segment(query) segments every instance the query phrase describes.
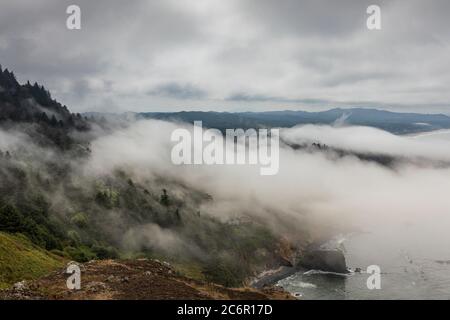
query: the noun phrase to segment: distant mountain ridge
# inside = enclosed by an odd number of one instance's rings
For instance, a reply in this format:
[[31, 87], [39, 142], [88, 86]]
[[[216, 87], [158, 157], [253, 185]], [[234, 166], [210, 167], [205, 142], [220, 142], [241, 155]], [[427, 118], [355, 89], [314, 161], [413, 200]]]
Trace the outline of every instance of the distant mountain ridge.
[[0, 66], [0, 124], [4, 127], [11, 123], [26, 123], [38, 126], [42, 134], [59, 145], [65, 147], [71, 144], [70, 139], [66, 133], [72, 130], [86, 130], [90, 127], [86, 118], [126, 121], [136, 118], [186, 122], [203, 121], [203, 127], [216, 128], [222, 131], [229, 128], [251, 128], [292, 127], [296, 125], [310, 124], [327, 125], [354, 125], [375, 127], [396, 134], [409, 134], [444, 129], [450, 129], [450, 117], [443, 114], [402, 113], [368, 108], [353, 108], [349, 109], [337, 108], [318, 112], [296, 111], [236, 112], [192, 111], [170, 112], [147, 112], [137, 113], [129, 112], [121, 114], [89, 112], [82, 115], [71, 113], [67, 107], [54, 100], [47, 89], [36, 83], [32, 84], [28, 82], [23, 85], [19, 84], [12, 72]]
[[222, 130], [230, 128], [288, 127], [292, 127], [296, 125], [308, 124], [331, 125], [349, 125], [368, 126], [378, 128], [396, 134], [408, 134], [450, 128], [450, 117], [443, 114], [433, 114], [403, 113], [374, 109], [357, 108], [347, 109], [337, 108], [318, 112], [296, 111], [241, 112], [232, 113], [226, 112], [210, 112], [188, 111], [168, 113], [160, 112], [138, 113], [135, 115], [141, 118], [188, 122], [201, 121], [205, 127], [216, 128]]

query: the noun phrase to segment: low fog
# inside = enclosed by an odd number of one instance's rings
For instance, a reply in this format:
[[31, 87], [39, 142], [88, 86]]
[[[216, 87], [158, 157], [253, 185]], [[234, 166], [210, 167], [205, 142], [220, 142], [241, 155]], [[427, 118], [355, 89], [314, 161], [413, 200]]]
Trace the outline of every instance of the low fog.
[[[300, 144], [319, 143], [345, 150], [390, 155], [401, 159], [392, 166], [385, 166], [373, 161], [364, 161], [352, 155], [336, 156], [332, 150], [320, 150], [307, 148], [295, 150], [284, 143], [280, 143], [280, 166], [278, 174], [271, 176], [260, 176], [259, 165], [173, 165], [170, 156], [174, 143], [170, 141], [172, 131], [183, 126], [192, 131], [192, 125], [152, 120], [139, 120], [125, 127], [107, 133], [101, 132], [90, 144], [91, 153], [87, 159], [73, 164], [77, 169], [73, 179], [89, 179], [104, 176], [118, 169], [127, 171], [136, 183], [163, 178], [211, 195], [212, 201], [203, 202], [200, 209], [202, 213], [227, 221], [237, 218], [253, 219], [262, 222], [279, 235], [292, 240], [301, 239], [305, 229], [319, 239], [354, 232], [373, 232], [382, 236], [379, 242], [399, 250], [412, 246], [419, 251], [426, 251], [431, 258], [448, 258], [445, 244], [450, 243], [450, 196], [450, 167], [426, 165], [422, 160], [444, 162], [450, 160], [450, 151], [446, 139], [427, 137], [396, 136], [377, 129], [362, 127], [338, 127], [309, 125], [280, 130], [282, 141]], [[176, 234], [153, 225], [145, 225], [140, 228], [131, 230], [124, 235], [119, 235], [126, 246], [133, 247], [142, 242], [149, 242], [156, 246], [178, 251], [182, 243]], [[13, 133], [0, 131], [0, 149], [18, 148], [27, 144], [25, 137]], [[62, 194], [54, 197], [55, 205], [63, 203], [66, 195]], [[403, 159], [421, 158], [420, 166]], [[41, 150], [38, 155], [47, 157], [51, 153]], [[174, 189], [170, 191], [182, 195], [182, 191]], [[27, 145], [29, 149], [40, 150], [35, 146]], [[366, 248], [375, 252], [378, 248]], [[197, 248], [188, 248], [195, 253]]]
[[[233, 217], [250, 216], [265, 221], [272, 229], [295, 238], [295, 233], [301, 233], [305, 227], [315, 230], [326, 237], [334, 232], [341, 232], [385, 230], [400, 247], [406, 238], [431, 251], [442, 249], [442, 244], [450, 242], [447, 231], [450, 226], [450, 198], [447, 193], [450, 188], [450, 169], [424, 165], [418, 166], [400, 161], [393, 167], [386, 167], [374, 162], [362, 161], [353, 156], [333, 157], [326, 151], [295, 150], [283, 144], [280, 151], [280, 169], [278, 174], [273, 176], [260, 176], [258, 165], [172, 165], [170, 158], [171, 143], [170, 138], [172, 130], [186, 125], [157, 121], [138, 121], [135, 125], [99, 138], [92, 143], [93, 154], [85, 169], [90, 174], [111, 170], [116, 167], [125, 167], [134, 172], [137, 179], [150, 175], [165, 175], [212, 195], [214, 201], [203, 207], [202, 211], [225, 220]], [[416, 137], [398, 136], [376, 129], [364, 127], [339, 127], [308, 125], [281, 130], [283, 140], [294, 143], [317, 142], [347, 150], [387, 154], [404, 158], [416, 157], [433, 161], [449, 161], [450, 153], [446, 142], [440, 139], [420, 139]]]

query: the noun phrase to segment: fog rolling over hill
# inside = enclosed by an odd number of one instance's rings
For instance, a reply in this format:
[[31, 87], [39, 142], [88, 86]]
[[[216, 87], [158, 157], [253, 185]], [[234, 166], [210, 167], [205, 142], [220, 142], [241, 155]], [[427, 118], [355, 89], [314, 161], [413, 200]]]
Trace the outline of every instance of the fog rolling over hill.
[[[216, 215], [211, 212], [220, 207], [218, 194], [195, 178], [190, 179], [171, 163], [169, 137], [177, 125], [167, 122], [154, 120], [127, 122], [98, 121], [74, 114], [52, 98], [50, 93], [41, 84], [19, 84], [12, 72], [3, 69], [0, 73], [0, 232], [16, 235], [20, 234], [41, 249], [67, 261], [87, 262], [93, 259], [159, 258], [172, 262], [177, 271], [199, 281], [207, 281], [227, 286], [241, 286], [255, 273], [269, 268], [291, 263], [294, 253], [311, 236], [306, 232], [289, 231], [289, 222], [277, 214], [271, 218], [279, 221], [270, 225], [263, 216], [251, 218], [252, 211], [236, 209], [222, 215]], [[0, 260], [0, 270], [9, 270], [7, 277], [1, 278], [2, 287], [51, 271], [57, 264], [46, 264], [45, 260], [34, 259], [40, 272], [21, 272], [24, 266], [10, 264], [11, 259], [19, 261], [24, 252], [7, 247], [10, 242], [4, 243], [3, 252], [10, 252], [12, 258]]]
[[[29, 280], [55, 268], [63, 261], [86, 262], [95, 259], [154, 259], [170, 261], [173, 268], [162, 274], [161, 282], [175, 272], [203, 285], [207, 282], [232, 287], [247, 286], [252, 278], [267, 270], [282, 267], [303, 269], [310, 249], [336, 237], [346, 239], [353, 235], [371, 235], [355, 241], [366, 250], [347, 251], [348, 265], [353, 270], [377, 263], [388, 274], [402, 279], [375, 297], [388, 298], [407, 292], [411, 282], [417, 283], [416, 296], [424, 296], [430, 287], [448, 282], [448, 266], [440, 262], [450, 260], [445, 243], [449, 243], [450, 174], [448, 141], [439, 139], [419, 139], [403, 134], [448, 128], [448, 117], [441, 115], [404, 114], [365, 109], [337, 109], [315, 113], [296, 111], [249, 113], [231, 113], [195, 112], [135, 114], [74, 114], [52, 98], [50, 93], [40, 85], [18, 84], [11, 72], [3, 71], [0, 78], [0, 228], [10, 245], [25, 243], [37, 254], [32, 260], [39, 268], [39, 272], [18, 272], [15, 266], [1, 259], [0, 270], [8, 270], [8, 276], [1, 280], [4, 288], [25, 277]], [[192, 132], [194, 120], [204, 120], [204, 126], [217, 128], [280, 127], [279, 172], [272, 176], [260, 176], [259, 167], [249, 165], [174, 165], [171, 159], [171, 134], [180, 127]], [[345, 291], [339, 298], [357, 298], [364, 294], [357, 290], [367, 282], [363, 277], [343, 278], [337, 282], [307, 278], [300, 277], [282, 285], [292, 293], [308, 283], [328, 294]], [[402, 260], [397, 264], [399, 257], [409, 256], [419, 272], [411, 272]], [[101, 278], [103, 288], [110, 294], [116, 286]], [[2, 252], [10, 252], [21, 259], [24, 251], [2, 248]], [[449, 292], [433, 292], [440, 299]], [[152, 267], [159, 268], [160, 263], [149, 262]], [[33, 284], [47, 283], [44, 277]], [[92, 264], [101, 267], [112, 262]]]
[[[0, 300], [185, 299], [190, 301], [173, 303], [180, 318], [189, 318], [189, 310], [208, 310], [196, 299], [450, 299], [450, 0], [154, 0], [0, 1]], [[269, 317], [287, 309], [274, 303], [232, 302], [233, 311], [243, 310], [242, 318], [261, 317], [252, 306], [275, 307]], [[170, 318], [169, 303], [156, 303], [144, 313], [148, 315], [159, 307]], [[297, 316], [304, 310], [300, 304], [289, 304]], [[214, 303], [209, 304], [219, 317], [227, 318]]]

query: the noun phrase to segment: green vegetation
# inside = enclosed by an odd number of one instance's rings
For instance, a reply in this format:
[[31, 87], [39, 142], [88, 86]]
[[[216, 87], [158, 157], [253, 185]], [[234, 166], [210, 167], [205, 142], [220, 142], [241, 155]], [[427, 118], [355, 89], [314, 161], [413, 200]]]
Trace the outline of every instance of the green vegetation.
[[76, 214], [71, 218], [71, 222], [77, 226], [78, 227], [82, 229], [88, 226], [88, 219], [84, 213], [80, 212]]
[[[22, 162], [9, 159], [0, 159], [0, 231], [23, 234], [35, 245], [71, 260], [85, 262], [94, 259], [109, 259], [139, 253], [145, 257], [158, 257], [175, 263], [188, 274], [194, 273], [195, 277], [228, 286], [237, 286], [256, 271], [262, 269], [274, 259], [276, 239], [264, 226], [248, 221], [233, 221], [223, 222], [208, 215], [199, 213], [199, 206], [206, 201], [211, 201], [211, 197], [201, 192], [190, 189], [175, 182], [165, 183], [161, 193], [161, 183], [156, 181], [134, 182], [126, 171], [117, 171], [103, 177], [82, 177], [74, 183], [64, 158], [59, 162], [37, 166], [24, 166]], [[165, 246], [164, 241], [151, 241], [152, 237], [162, 236], [162, 240], [176, 238], [176, 247]], [[161, 235], [140, 230], [145, 225], [152, 225]], [[56, 197], [63, 198], [64, 206], [51, 205]], [[52, 170], [44, 170], [45, 165]]]
[[0, 68], [0, 133], [13, 141], [5, 146], [11, 150], [0, 150], [0, 225], [2, 252], [0, 257], [2, 284], [43, 274], [63, 258], [84, 262], [94, 259], [105, 259], [131, 256], [158, 257], [176, 264], [181, 272], [229, 286], [237, 285], [254, 272], [261, 269], [274, 260], [276, 238], [262, 225], [245, 221], [226, 221], [215, 218], [198, 210], [213, 200], [211, 196], [177, 179], [165, 177], [162, 173], [146, 174], [133, 167], [117, 168], [107, 172], [100, 170], [93, 174], [85, 172], [91, 156], [90, 144], [98, 132], [89, 131], [93, 124], [109, 133], [108, 123], [91, 121], [71, 112], [54, 100], [45, 88], [37, 84], [19, 85], [13, 73]]
[[27, 237], [19, 234], [13, 235], [2, 232], [0, 232], [0, 288], [4, 288], [16, 282], [26, 279], [33, 279], [44, 275], [64, 265], [64, 258], [48, 252], [32, 243]]

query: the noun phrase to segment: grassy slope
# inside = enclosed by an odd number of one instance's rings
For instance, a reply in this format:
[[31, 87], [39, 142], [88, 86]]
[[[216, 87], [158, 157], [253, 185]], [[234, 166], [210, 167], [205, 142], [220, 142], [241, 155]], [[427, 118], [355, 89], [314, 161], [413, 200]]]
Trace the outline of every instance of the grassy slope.
[[42, 276], [64, 264], [64, 259], [48, 252], [31, 243], [25, 236], [19, 235], [13, 235], [1, 232], [0, 233], [0, 289], [4, 288], [18, 281], [32, 279]]

